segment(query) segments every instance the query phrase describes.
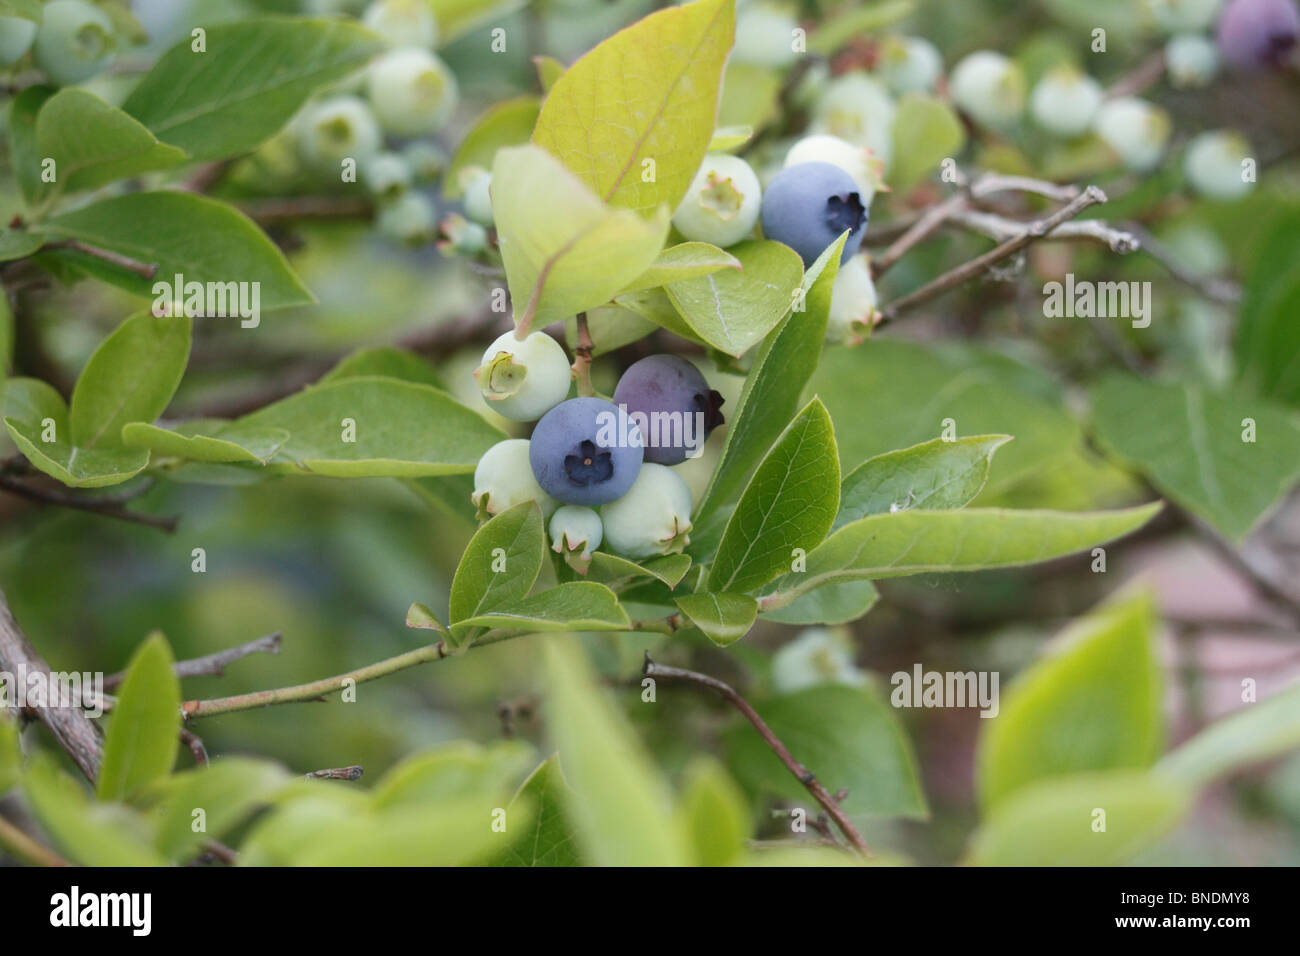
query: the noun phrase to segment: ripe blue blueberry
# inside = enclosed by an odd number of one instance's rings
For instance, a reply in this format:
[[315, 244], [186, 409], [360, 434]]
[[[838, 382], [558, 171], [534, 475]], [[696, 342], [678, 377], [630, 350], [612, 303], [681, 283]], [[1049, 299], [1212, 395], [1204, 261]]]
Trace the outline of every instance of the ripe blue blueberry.
[[1249, 69], [1281, 68], [1288, 61], [1295, 49], [1300, 31], [1300, 15], [1293, 0], [1230, 0], [1218, 21], [1217, 38], [1220, 50], [1227, 61], [1240, 68]]
[[535, 479], [547, 493], [565, 504], [593, 506], [615, 501], [630, 489], [642, 466], [643, 450], [640, 432], [610, 402], [590, 397], [578, 397], [560, 403], [545, 414], [535, 427], [530, 443], [529, 458]]
[[774, 177], [764, 194], [761, 213], [762, 230], [766, 238], [782, 242], [796, 251], [808, 267], [842, 232], [849, 231], [840, 262], [846, 261], [858, 250], [865, 232], [867, 213], [859, 188], [852, 177], [839, 167], [824, 162], [809, 162], [787, 167]]
[[702, 374], [689, 362], [674, 355], [655, 355], [640, 360], [629, 367], [620, 379], [613, 396], [614, 402], [634, 421], [645, 441], [644, 461], [676, 466], [687, 457], [697, 457], [709, 433], [725, 420], [719, 411], [724, 400], [717, 391], [711, 389]]

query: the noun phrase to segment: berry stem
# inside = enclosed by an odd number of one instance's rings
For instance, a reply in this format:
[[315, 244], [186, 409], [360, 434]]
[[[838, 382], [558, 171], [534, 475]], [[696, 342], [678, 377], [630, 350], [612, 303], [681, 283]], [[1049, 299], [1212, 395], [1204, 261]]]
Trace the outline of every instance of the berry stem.
[[577, 389], [580, 396], [590, 397], [596, 395], [590, 379], [590, 370], [594, 345], [589, 331], [587, 314], [581, 311], [576, 317], [578, 336], [578, 342], [575, 348], [575, 360], [572, 366], [573, 375], [577, 382]]

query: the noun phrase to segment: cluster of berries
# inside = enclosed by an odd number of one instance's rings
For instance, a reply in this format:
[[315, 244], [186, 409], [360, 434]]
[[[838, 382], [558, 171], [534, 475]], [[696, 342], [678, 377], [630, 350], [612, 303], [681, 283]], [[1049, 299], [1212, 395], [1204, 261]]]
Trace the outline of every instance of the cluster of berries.
[[109, 67], [118, 54], [118, 40], [114, 23], [103, 10], [83, 0], [50, 0], [42, 9], [41, 25], [20, 17], [0, 17], [0, 67], [17, 64], [30, 50], [33, 64], [53, 83], [60, 86], [80, 83], [98, 75]]
[[707, 435], [723, 421], [720, 396], [691, 363], [672, 355], [654, 355], [632, 364], [620, 378], [611, 401], [595, 397], [568, 398], [571, 370], [561, 345], [544, 333], [534, 332], [519, 340], [511, 331], [490, 344], [474, 377], [486, 401], [499, 414], [518, 421], [538, 420], [529, 439], [508, 439], [490, 448], [475, 470], [473, 500], [481, 516], [499, 513], [526, 501], [535, 501], [547, 518], [553, 547], [577, 570], [585, 574], [593, 551], [603, 544], [626, 557], [640, 559], [681, 551], [689, 542], [693, 501], [687, 483], [671, 467], [700, 452]]

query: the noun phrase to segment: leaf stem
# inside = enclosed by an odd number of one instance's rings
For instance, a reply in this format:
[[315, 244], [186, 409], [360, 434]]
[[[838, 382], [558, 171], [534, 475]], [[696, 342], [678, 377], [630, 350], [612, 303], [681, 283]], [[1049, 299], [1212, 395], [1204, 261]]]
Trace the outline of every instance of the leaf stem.
[[17, 860], [33, 865], [49, 867], [69, 866], [69, 862], [37, 842], [5, 818], [0, 817], [0, 846], [9, 851]]

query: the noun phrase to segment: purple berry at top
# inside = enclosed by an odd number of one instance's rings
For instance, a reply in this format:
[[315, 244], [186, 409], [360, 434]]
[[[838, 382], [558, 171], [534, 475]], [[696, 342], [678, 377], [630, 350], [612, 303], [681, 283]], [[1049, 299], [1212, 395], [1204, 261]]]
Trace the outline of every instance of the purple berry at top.
[[560, 403], [548, 411], [536, 425], [529, 444], [529, 461], [538, 484], [551, 496], [566, 504], [594, 506], [616, 500], [628, 491], [640, 471], [644, 452], [639, 431], [610, 402], [590, 397], [578, 397]]
[[855, 181], [847, 172], [829, 163], [809, 162], [787, 167], [774, 177], [764, 193], [761, 212], [763, 236], [787, 244], [800, 255], [806, 266], [810, 266], [826, 248], [848, 229], [848, 234], [840, 262], [846, 261], [857, 252], [865, 232], [868, 214]]
[[645, 441], [645, 461], [666, 465], [676, 465], [688, 457], [697, 457], [709, 433], [725, 421], [719, 409], [724, 401], [718, 392], [710, 388], [704, 377], [690, 362], [673, 355], [655, 355], [637, 361], [624, 372], [614, 392], [614, 402], [635, 422]]
[[1237, 67], [1249, 69], [1281, 68], [1294, 53], [1300, 29], [1300, 15], [1293, 0], [1230, 0], [1220, 17], [1217, 30], [1218, 45], [1224, 58]]

